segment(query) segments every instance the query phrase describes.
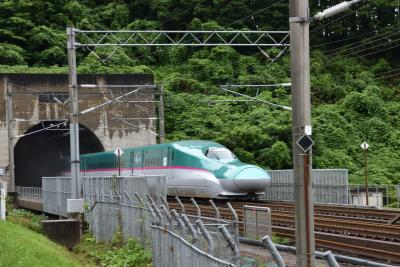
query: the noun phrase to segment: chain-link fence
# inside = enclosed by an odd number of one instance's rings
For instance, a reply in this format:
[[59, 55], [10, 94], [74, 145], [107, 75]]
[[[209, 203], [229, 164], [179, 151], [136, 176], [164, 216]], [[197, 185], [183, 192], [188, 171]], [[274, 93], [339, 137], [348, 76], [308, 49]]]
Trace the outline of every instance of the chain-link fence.
[[[149, 249], [153, 246], [153, 266], [230, 266], [234, 263], [238, 263], [240, 257], [236, 225], [231, 221], [197, 215], [187, 215], [183, 212], [179, 213], [175, 210], [170, 210], [167, 200], [162, 196], [166, 196], [166, 178], [162, 176], [135, 176], [131, 177], [83, 177], [83, 194], [85, 202], [85, 213], [90, 229], [97, 241], [111, 241], [119, 232], [125, 240], [132, 237], [138, 240], [144, 247]], [[155, 249], [155, 246], [159, 246], [160, 242], [168, 245]], [[159, 233], [162, 228], [163, 234]]]
[[85, 203], [85, 216], [89, 224], [90, 230], [98, 241], [111, 241], [117, 232], [120, 232], [125, 240], [131, 237], [133, 237], [140, 241], [144, 247], [151, 248], [151, 234], [149, 226], [151, 222], [145, 207], [145, 201], [149, 196], [156, 204], [161, 204], [160, 195], [166, 195], [166, 176], [140, 176], [118, 177], [114, 176], [112, 177], [83, 177], [83, 195]]
[[152, 225], [153, 247], [153, 267], [173, 267], [177, 266], [184, 267], [215, 267], [236, 266], [233, 264], [222, 260], [202, 250], [190, 243], [185, 239], [172, 231], [159, 226]]

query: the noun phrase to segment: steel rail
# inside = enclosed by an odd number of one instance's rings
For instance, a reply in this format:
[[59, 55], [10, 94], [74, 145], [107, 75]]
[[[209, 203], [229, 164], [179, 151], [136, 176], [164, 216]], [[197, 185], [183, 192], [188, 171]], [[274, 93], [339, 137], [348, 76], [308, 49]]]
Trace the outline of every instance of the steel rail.
[[[388, 225], [386, 220], [374, 220], [363, 218], [329, 215], [316, 213], [315, 223], [316, 233], [316, 243], [318, 247], [329, 249], [361, 256], [367, 258], [371, 258], [394, 263], [400, 263], [400, 225]], [[293, 212], [290, 208], [290, 204], [283, 205], [287, 210], [275, 210], [272, 214], [273, 231], [276, 235], [294, 240], [294, 218]], [[203, 214], [214, 214], [212, 207], [205, 203], [198, 201]], [[227, 208], [219, 207], [221, 218], [230, 218], [231, 214]], [[234, 206], [239, 217], [243, 220], [243, 214], [242, 205], [238, 205], [238, 202], [234, 202]], [[187, 213], [192, 214], [196, 214], [196, 210], [192, 206], [183, 199]], [[244, 231], [244, 226], [241, 222], [239, 229], [242, 234]], [[378, 211], [382, 214], [382, 210], [367, 209], [368, 212]], [[178, 204], [170, 203], [171, 207]], [[389, 212], [391, 216], [396, 213]], [[361, 213], [363, 217], [366, 214]]]

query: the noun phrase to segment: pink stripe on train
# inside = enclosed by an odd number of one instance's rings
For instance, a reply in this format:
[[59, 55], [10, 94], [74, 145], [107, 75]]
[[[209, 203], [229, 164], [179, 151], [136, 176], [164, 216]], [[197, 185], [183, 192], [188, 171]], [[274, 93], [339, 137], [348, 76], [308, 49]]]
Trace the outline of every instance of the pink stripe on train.
[[[151, 170], [170, 169], [174, 169], [189, 170], [193, 170], [209, 172], [211, 171], [205, 169], [192, 167], [188, 166], [151, 166], [153, 167], [134, 168], [120, 168], [121, 171], [140, 170]], [[83, 172], [114, 172], [118, 171], [118, 168], [110, 168], [106, 169], [104, 168], [102, 169], [82, 170], [80, 171]]]

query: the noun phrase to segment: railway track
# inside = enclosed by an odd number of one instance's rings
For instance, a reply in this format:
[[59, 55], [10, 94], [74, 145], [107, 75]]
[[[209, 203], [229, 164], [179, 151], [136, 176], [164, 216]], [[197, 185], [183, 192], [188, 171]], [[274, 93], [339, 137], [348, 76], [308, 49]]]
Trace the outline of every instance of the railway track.
[[[383, 210], [367, 208], [361, 208], [338, 206], [315, 205], [315, 238], [317, 247], [337, 251], [341, 253], [393, 263], [400, 263], [400, 224], [389, 224], [397, 216], [399, 216], [399, 212], [395, 210]], [[293, 204], [289, 203], [273, 202], [257, 202], [253, 201], [249, 202], [238, 201], [232, 203], [242, 223], [243, 221], [243, 205], [249, 205], [267, 207], [271, 208], [272, 212], [272, 217], [273, 233], [279, 236], [295, 240], [295, 222]], [[203, 216], [215, 217], [215, 212], [209, 204], [202, 200], [198, 202]], [[224, 202], [220, 202], [219, 207], [221, 218], [228, 219], [232, 219], [232, 215], [228, 208], [223, 207]], [[186, 213], [196, 215], [198, 210], [187, 200], [183, 200]], [[169, 203], [171, 209], [181, 210], [179, 205], [171, 199]], [[239, 231], [243, 234], [244, 230], [243, 222], [239, 227]]]

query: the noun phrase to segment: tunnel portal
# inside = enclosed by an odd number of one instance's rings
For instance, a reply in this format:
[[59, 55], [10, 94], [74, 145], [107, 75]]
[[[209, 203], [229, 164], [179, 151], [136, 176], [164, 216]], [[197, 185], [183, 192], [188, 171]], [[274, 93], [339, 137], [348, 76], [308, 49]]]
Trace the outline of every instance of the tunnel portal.
[[[34, 126], [27, 131], [24, 136], [20, 138], [14, 148], [15, 162], [15, 185], [26, 187], [42, 187], [42, 177], [60, 176], [65, 171], [69, 171], [70, 146], [69, 121], [43, 121]], [[80, 139], [80, 154], [84, 154], [104, 151], [103, 145], [94, 133], [86, 127], [80, 124], [79, 133]]]

